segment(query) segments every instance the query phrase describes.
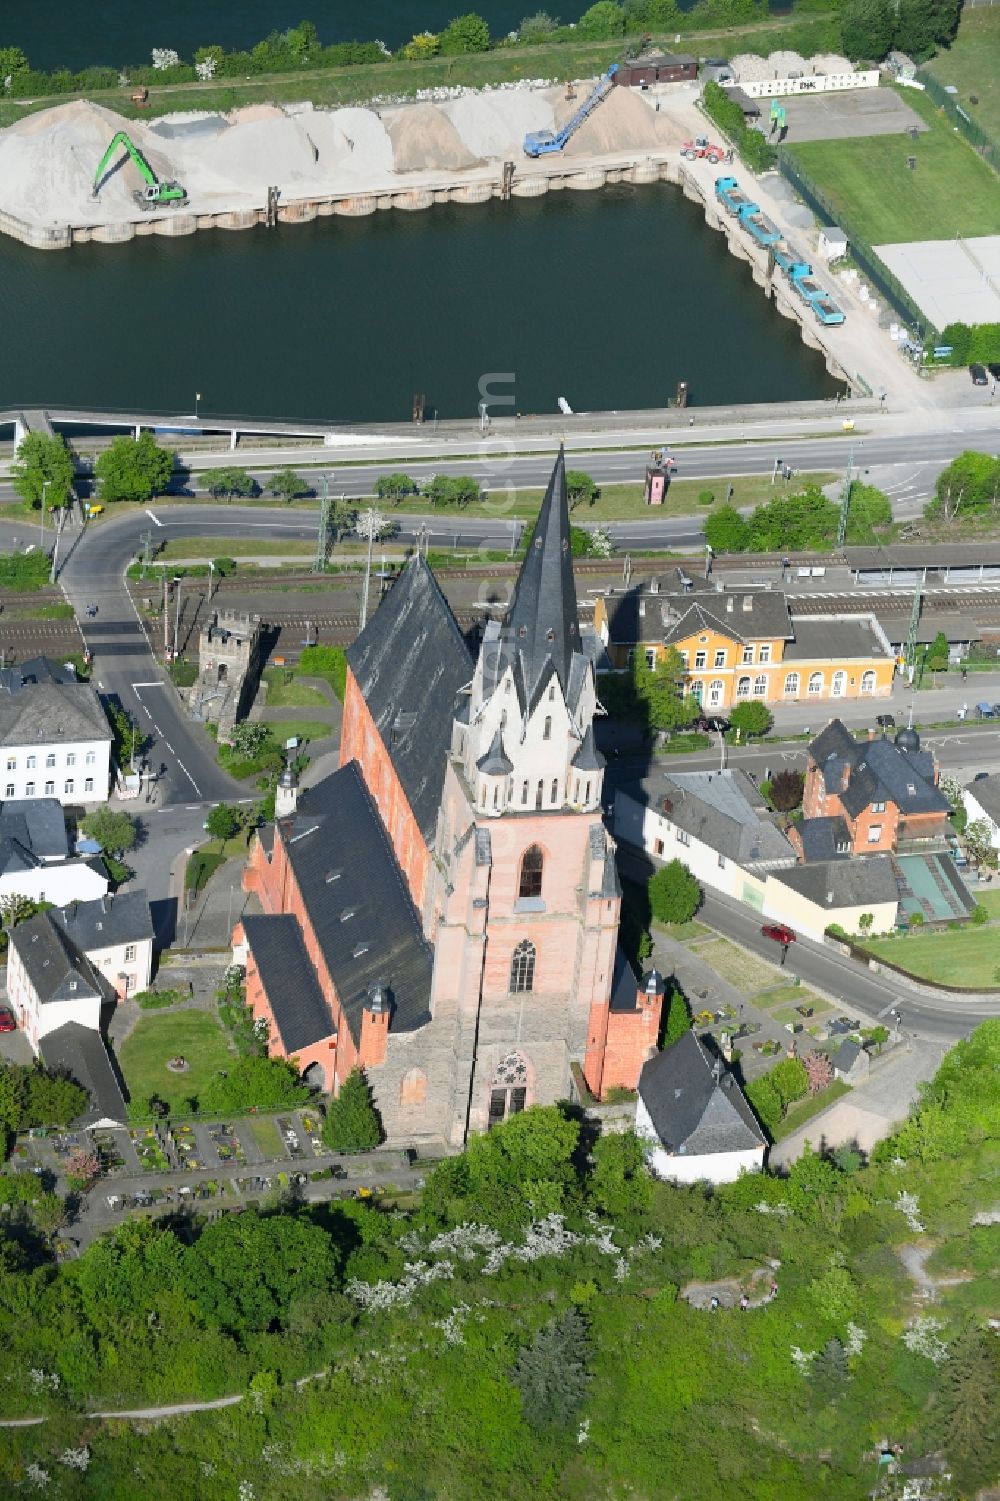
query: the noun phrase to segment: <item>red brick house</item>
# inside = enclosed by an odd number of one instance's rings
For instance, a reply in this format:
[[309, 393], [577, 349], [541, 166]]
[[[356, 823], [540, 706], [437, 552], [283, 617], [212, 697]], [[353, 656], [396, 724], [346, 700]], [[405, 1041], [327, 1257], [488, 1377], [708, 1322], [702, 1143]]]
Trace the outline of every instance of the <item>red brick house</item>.
[[899, 731], [893, 742], [883, 736], [857, 742], [839, 719], [833, 719], [809, 747], [803, 799], [804, 821], [788, 832], [802, 859], [826, 859], [925, 847], [946, 840], [950, 804], [938, 787], [939, 769], [933, 753], [921, 749], [919, 735], [912, 728]]
[[564, 460], [560, 452], [504, 624], [489, 622], [478, 657], [473, 657], [429, 568], [419, 557], [411, 561], [349, 652], [340, 770], [299, 796], [287, 778], [279, 791], [277, 820], [253, 845], [244, 884], [258, 894], [265, 915], [245, 918], [234, 933], [234, 956], [246, 965], [248, 1002], [269, 1025], [271, 1053], [295, 1058], [314, 1081], [334, 1093], [356, 1063], [364, 1067], [389, 1142], [434, 1142], [452, 1146], [531, 1103], [551, 1103], [572, 1093], [574, 1064], [599, 1098], [614, 1086], [636, 1087], [642, 1065], [657, 1047], [664, 987], [658, 975], [640, 983], [617, 946], [621, 899], [613, 842], [601, 818], [604, 761], [594, 744], [596, 634], [580, 629], [570, 550]]

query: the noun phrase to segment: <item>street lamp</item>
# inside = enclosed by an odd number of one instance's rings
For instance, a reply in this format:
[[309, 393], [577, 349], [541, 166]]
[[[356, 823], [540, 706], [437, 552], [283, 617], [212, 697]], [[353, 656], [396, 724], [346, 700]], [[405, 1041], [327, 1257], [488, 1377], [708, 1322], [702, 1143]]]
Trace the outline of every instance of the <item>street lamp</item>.
[[208, 597], [208, 604], [211, 604], [214, 586], [214, 582], [215, 564], [213, 560], [209, 560], [208, 564], [210, 572], [210, 581]]
[[41, 508], [40, 533], [40, 545], [44, 550], [45, 511], [46, 499], [47, 491], [53, 481], [45, 480], [42, 485]]
[[199, 421], [199, 403], [202, 398], [200, 392], [196, 392], [195, 399], [195, 419]]

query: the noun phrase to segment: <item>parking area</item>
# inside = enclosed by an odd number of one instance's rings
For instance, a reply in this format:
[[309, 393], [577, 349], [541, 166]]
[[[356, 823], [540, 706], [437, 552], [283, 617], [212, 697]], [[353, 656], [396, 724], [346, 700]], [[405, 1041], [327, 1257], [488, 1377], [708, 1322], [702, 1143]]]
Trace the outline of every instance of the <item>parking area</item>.
[[932, 324], [940, 330], [952, 322], [964, 322], [970, 325], [1000, 322], [1000, 235], [941, 240], [929, 240], [876, 246], [877, 253], [913, 298]]
[[[902, 134], [911, 130], [923, 132], [929, 128], [900, 96], [891, 89], [881, 87], [840, 93], [835, 92], [808, 96], [798, 95], [781, 99], [785, 108], [789, 142], [832, 140], [863, 136]], [[763, 101], [765, 120], [767, 101]]]

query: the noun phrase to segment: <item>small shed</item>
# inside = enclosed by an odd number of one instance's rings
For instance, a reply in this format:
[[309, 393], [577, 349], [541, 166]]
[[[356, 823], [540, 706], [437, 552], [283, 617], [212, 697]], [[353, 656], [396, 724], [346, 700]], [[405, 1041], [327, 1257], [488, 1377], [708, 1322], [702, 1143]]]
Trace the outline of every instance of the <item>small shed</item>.
[[829, 226], [820, 228], [818, 246], [819, 254], [828, 262], [834, 262], [846, 256], [848, 249], [848, 242], [846, 234], [838, 226]]
[[835, 1078], [853, 1085], [868, 1077], [870, 1060], [867, 1051], [849, 1039], [845, 1039], [832, 1060]]
[[627, 60], [619, 68], [614, 79], [616, 85], [646, 89], [654, 84], [696, 80], [698, 75], [697, 59], [691, 55], [659, 53]]
[[732, 68], [728, 60], [723, 58], [714, 57], [705, 59], [702, 66], [702, 78], [704, 82], [712, 81], [721, 85], [735, 82], [735, 76]]

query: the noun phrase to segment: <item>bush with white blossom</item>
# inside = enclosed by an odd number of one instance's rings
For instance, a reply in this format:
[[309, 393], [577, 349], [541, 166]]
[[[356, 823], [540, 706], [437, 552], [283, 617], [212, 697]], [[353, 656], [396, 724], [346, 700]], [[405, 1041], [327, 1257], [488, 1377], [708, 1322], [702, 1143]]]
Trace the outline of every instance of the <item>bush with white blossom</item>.
[[933, 1316], [924, 1316], [916, 1320], [902, 1335], [903, 1344], [910, 1352], [921, 1356], [931, 1361], [936, 1365], [943, 1363], [948, 1357], [947, 1343], [940, 1337], [944, 1327], [943, 1322]]
[[178, 65], [180, 60], [177, 50], [166, 48], [153, 48], [152, 53], [152, 67], [158, 71], [164, 71]]

